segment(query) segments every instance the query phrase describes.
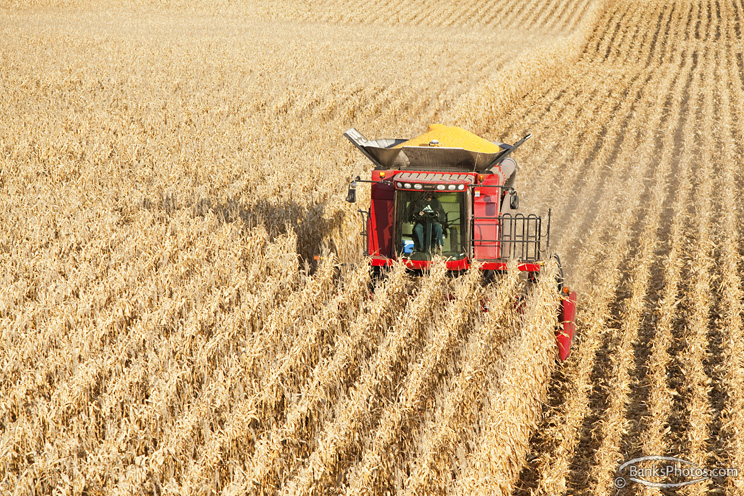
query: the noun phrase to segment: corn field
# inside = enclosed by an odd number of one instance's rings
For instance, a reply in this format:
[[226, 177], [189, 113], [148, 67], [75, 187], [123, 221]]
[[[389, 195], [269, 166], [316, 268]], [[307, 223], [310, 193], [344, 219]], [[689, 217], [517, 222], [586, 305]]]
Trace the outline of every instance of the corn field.
[[[683, 494], [744, 494], [744, 327], [742, 323], [744, 234], [744, 0], [571, 0], [353, 3], [348, 1], [144, 2], [5, 2], [0, 12], [0, 493], [15, 495], [192, 494], [321, 495], [662, 495], [676, 491], [619, 478], [622, 463], [643, 456], [677, 457], [704, 468], [732, 468], [740, 473], [709, 477], [678, 490]], [[552, 208], [551, 250], [561, 255], [568, 283], [579, 292], [576, 341], [569, 361], [557, 363], [554, 333], [559, 300], [550, 263], [533, 285], [514, 270], [486, 285], [477, 269], [452, 279], [439, 261], [421, 278], [395, 265], [383, 280], [372, 279], [364, 261], [358, 208], [369, 203], [369, 190], [361, 186], [357, 206], [344, 202], [350, 179], [369, 176], [371, 166], [341, 135], [352, 126], [371, 138], [417, 136], [433, 123], [461, 126], [490, 140], [511, 142], [531, 131], [536, 137], [514, 154], [521, 164], [517, 185], [524, 208], [544, 214]]]

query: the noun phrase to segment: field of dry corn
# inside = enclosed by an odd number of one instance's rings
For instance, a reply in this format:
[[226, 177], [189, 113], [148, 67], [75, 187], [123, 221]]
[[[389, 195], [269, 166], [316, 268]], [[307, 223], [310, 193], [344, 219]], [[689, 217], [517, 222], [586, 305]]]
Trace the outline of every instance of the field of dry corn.
[[[143, 2], [3, 2], [0, 9], [0, 493], [18, 495], [214, 495], [646, 495], [677, 494], [631, 482], [619, 491], [614, 484], [620, 463], [644, 455], [676, 456], [706, 468], [737, 468], [742, 475], [712, 478], [685, 487], [680, 494], [744, 494], [744, 328], [742, 324], [744, 232], [744, 0], [488, 0], [355, 3], [347, 0], [155, 3]], [[578, 334], [570, 361], [558, 365], [553, 336], [557, 303], [551, 269], [529, 288], [514, 272], [486, 286], [476, 271], [451, 279], [440, 264], [418, 280], [397, 268], [370, 293], [355, 208], [369, 201], [364, 187], [356, 206], [343, 202], [350, 178], [369, 173], [370, 165], [341, 135], [352, 125], [370, 138], [415, 136], [435, 122], [463, 126], [488, 139], [512, 142], [530, 131], [536, 137], [516, 153], [521, 167], [517, 185], [524, 209], [544, 214], [552, 207], [551, 248], [563, 258], [569, 284], [579, 291]], [[520, 313], [513, 303], [519, 294], [527, 295]]]

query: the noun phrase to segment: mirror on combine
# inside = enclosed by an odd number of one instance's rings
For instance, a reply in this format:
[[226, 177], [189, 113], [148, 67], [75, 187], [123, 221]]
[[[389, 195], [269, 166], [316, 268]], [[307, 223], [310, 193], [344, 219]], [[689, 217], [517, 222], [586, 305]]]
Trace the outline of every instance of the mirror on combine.
[[513, 189], [510, 190], [510, 209], [515, 210], [519, 209], [519, 198], [516, 191]]
[[349, 186], [348, 193], [346, 199], [347, 202], [352, 203], [356, 203], [356, 181], [352, 181]]

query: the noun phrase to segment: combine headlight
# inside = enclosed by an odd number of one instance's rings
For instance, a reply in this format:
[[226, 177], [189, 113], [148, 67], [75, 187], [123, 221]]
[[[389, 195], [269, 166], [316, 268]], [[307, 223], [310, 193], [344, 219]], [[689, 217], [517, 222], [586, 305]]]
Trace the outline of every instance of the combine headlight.
[[444, 184], [440, 184], [436, 186], [437, 190], [445, 190], [445, 186]]
[[406, 189], [410, 189], [411, 188], [411, 184], [409, 183], [405, 183], [404, 186]]
[[417, 183], [413, 185], [414, 189], [419, 190], [423, 189], [422, 188], [422, 185]]
[[455, 190], [456, 186], [454, 184], [450, 184], [449, 186], [448, 184], [448, 189], [451, 190]]
[[397, 185], [398, 188], [402, 188], [403, 186], [404, 185], [400, 182], [398, 182]]
[[465, 185], [464, 184], [460, 184], [458, 187], [459, 190], [464, 190]]

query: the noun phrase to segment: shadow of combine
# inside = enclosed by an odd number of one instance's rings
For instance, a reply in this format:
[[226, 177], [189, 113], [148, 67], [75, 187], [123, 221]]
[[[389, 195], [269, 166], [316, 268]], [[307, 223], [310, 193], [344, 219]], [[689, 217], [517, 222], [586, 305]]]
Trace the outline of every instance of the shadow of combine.
[[314, 269], [315, 264], [313, 258], [326, 250], [327, 240], [340, 229], [344, 221], [344, 212], [340, 210], [331, 213], [327, 212], [326, 203], [315, 203], [304, 205], [292, 200], [259, 199], [249, 212], [254, 220], [265, 227], [273, 239], [276, 235], [286, 234], [290, 228], [297, 235], [297, 252], [303, 260], [308, 261]]
[[272, 241], [278, 236], [284, 235], [291, 231], [297, 236], [296, 251], [304, 262], [315, 268], [313, 257], [326, 251], [329, 238], [343, 226], [345, 213], [341, 210], [337, 210], [328, 215], [326, 202], [305, 204], [289, 199], [262, 198], [249, 205], [232, 198], [222, 200], [206, 197], [197, 199], [168, 194], [155, 201], [144, 200], [142, 207], [152, 211], [159, 211], [169, 218], [179, 211], [188, 210], [193, 217], [205, 217], [211, 213], [216, 216], [220, 223], [237, 223], [247, 233], [259, 226], [263, 226], [267, 231]]

